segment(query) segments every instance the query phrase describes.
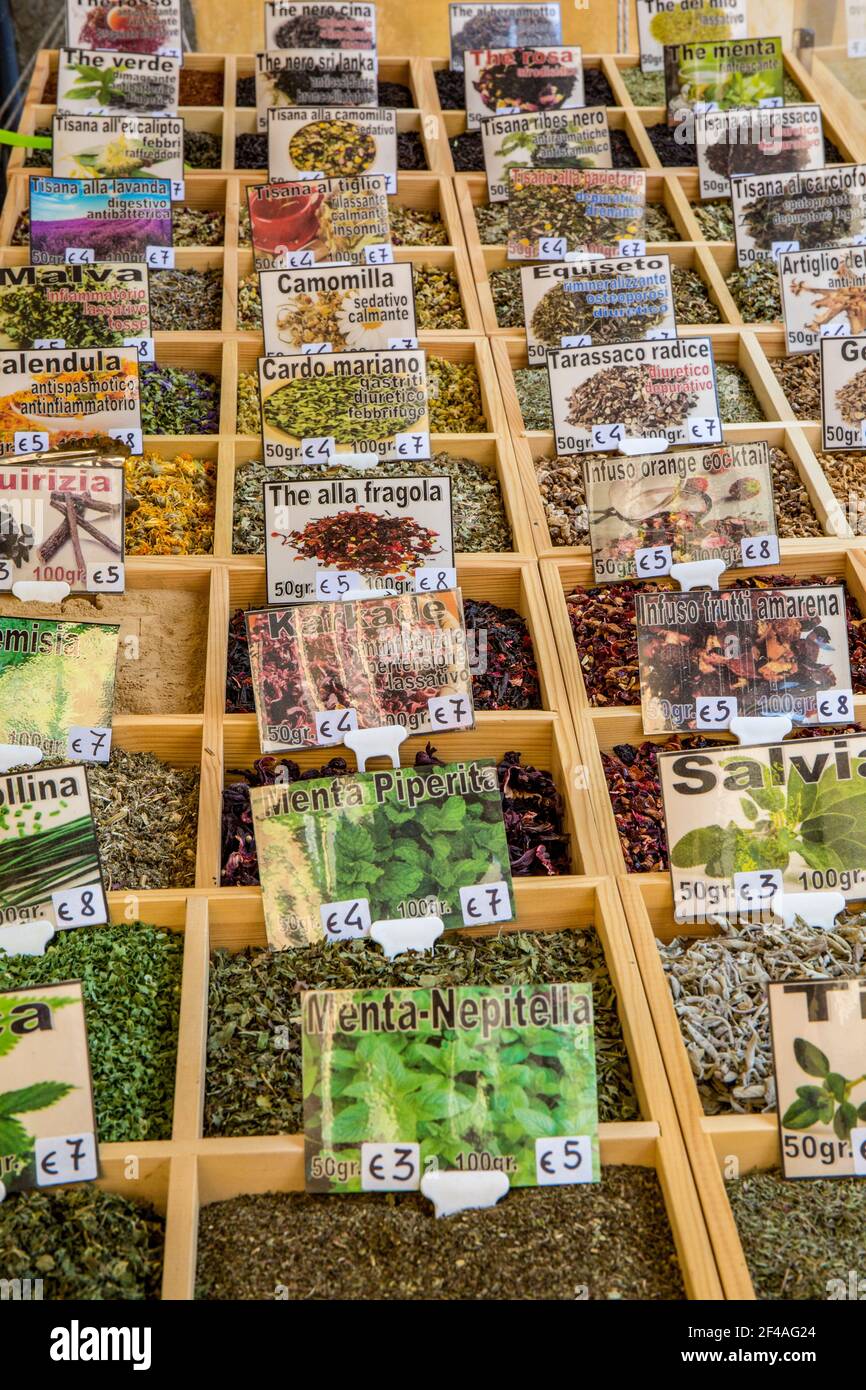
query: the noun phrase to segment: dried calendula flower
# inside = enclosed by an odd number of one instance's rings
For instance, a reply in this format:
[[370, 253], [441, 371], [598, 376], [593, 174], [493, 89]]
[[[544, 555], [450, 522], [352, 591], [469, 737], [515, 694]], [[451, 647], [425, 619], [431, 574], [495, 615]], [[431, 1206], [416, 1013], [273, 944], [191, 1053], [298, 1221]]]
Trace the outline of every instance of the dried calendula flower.
[[[258, 275], [256, 271], [240, 279], [238, 285], [237, 308], [237, 326], [240, 331], [262, 332], [262, 311]], [[314, 339], [311, 341], [327, 341], [324, 339]]]
[[182, 452], [170, 459], [149, 451], [142, 456], [127, 459], [125, 463], [127, 498], [126, 529], [126, 553], [134, 555], [172, 555], [207, 554], [212, 552], [216, 482], [216, 460], [200, 459]]
[[413, 277], [417, 325], [420, 330], [458, 330], [467, 328], [467, 324], [456, 271], [443, 267], [416, 263], [413, 267]]

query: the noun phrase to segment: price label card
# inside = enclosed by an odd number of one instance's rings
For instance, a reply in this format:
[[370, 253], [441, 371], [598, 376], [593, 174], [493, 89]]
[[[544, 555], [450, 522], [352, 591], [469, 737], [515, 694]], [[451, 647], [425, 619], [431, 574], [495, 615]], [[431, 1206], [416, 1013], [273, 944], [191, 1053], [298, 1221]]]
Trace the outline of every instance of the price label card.
[[[566, 254], [574, 251], [589, 252], [606, 258], [645, 254], [646, 173], [642, 170], [571, 168], [546, 169], [537, 167], [524, 170], [511, 168], [509, 172], [508, 223], [507, 253], [509, 260], [565, 259]], [[537, 232], [539, 224], [550, 229], [544, 235]]]
[[354, 709], [316, 710], [315, 717], [317, 742], [321, 745], [334, 745], [344, 742], [345, 734], [358, 728], [357, 714]]
[[665, 256], [621, 256], [612, 258], [587, 257], [577, 263], [523, 266], [520, 271], [529, 365], [543, 364], [550, 348], [590, 347], [593, 340], [625, 342], [657, 336], [676, 338], [677, 334], [673, 300], [670, 259]]
[[722, 437], [712, 344], [708, 337], [690, 337], [666, 341], [640, 341], [596, 345], [590, 348], [548, 350], [546, 357], [549, 381], [556, 453], [569, 454], [616, 450], [631, 440], [645, 452], [647, 439], [673, 445], [720, 443]]
[[474, 711], [470, 702], [462, 695], [449, 695], [429, 698], [427, 705], [431, 723], [434, 729], [456, 729], [473, 727], [475, 720]]
[[374, 1192], [419, 1190], [422, 1172], [419, 1143], [400, 1144], [396, 1143], [362, 1143], [361, 1148], [361, 1190]]
[[122, 593], [125, 589], [125, 565], [121, 562], [109, 563], [100, 562], [86, 565], [86, 592], [105, 592]]
[[[505, 905], [513, 905], [508, 851], [495, 763], [491, 759], [349, 774], [345, 777], [252, 788], [251, 800], [268, 938], [274, 950], [320, 940], [331, 932], [327, 919], [335, 904], [365, 899], [371, 921], [439, 916], [447, 931], [464, 925], [460, 888], [472, 888], [479, 914], [501, 920]], [[288, 876], [285, 867], [290, 861], [295, 866]]]
[[[6, 1194], [58, 1184], [93, 1180], [99, 1176], [92, 1086], [82, 982], [66, 981], [54, 984], [16, 988], [0, 993], [0, 1090], [4, 1098], [4, 1160], [2, 1180]], [[5, 952], [17, 953], [21, 928], [0, 927], [0, 936]], [[34, 922], [31, 929], [37, 933], [41, 924]]]
[[735, 873], [733, 877], [734, 892], [739, 904], [747, 910], [764, 910], [772, 907], [773, 897], [782, 890], [782, 874], [775, 870], [761, 870]]
[[383, 175], [388, 195], [397, 193], [397, 114], [395, 109], [374, 107], [370, 109], [349, 105], [272, 107], [267, 111], [268, 171], [270, 181], [296, 181], [306, 173], [321, 177], [335, 177], [346, 173], [345, 151], [351, 147], [364, 153], [357, 158], [363, 165], [363, 175]]
[[[401, 351], [418, 350], [412, 264], [400, 263], [366, 267], [354, 265], [312, 270], [261, 270], [260, 279], [265, 352], [271, 354], [396, 350]], [[321, 342], [310, 343], [310, 324], [320, 322], [329, 337]], [[393, 335], [407, 334], [405, 339]]]
[[321, 921], [326, 940], [336, 941], [356, 939], [369, 936], [371, 921], [369, 902], [365, 899], [353, 899], [341, 902], [323, 904], [321, 908]]
[[512, 912], [508, 885], [504, 882], [486, 883], [460, 888], [460, 902], [464, 925], [484, 925], [511, 920]]
[[817, 698], [818, 720], [822, 723], [849, 723], [855, 719], [853, 690], [849, 689], [836, 689], [820, 693]]
[[[6, 826], [0, 826], [0, 846], [7, 845], [9, 883], [15, 882], [14, 902], [4, 912], [4, 926], [11, 927], [44, 918], [56, 928], [77, 926], [86, 907], [93, 909], [85, 919], [91, 925], [107, 922], [96, 837], [85, 767], [80, 764], [44, 769], [37, 765], [20, 772], [0, 777], [0, 790], [10, 811]], [[31, 857], [39, 873], [21, 874], [26, 855]], [[85, 890], [92, 894], [88, 903], [82, 897]], [[50, 841], [43, 827], [51, 827]]]
[[[502, 113], [486, 117], [481, 121], [481, 138], [490, 204], [510, 200], [512, 171], [611, 168], [612, 159], [607, 107], [597, 106], [577, 109], [525, 112], [517, 115]], [[555, 228], [552, 235], [558, 235], [560, 228]]]
[[639, 671], [644, 730], [647, 734], [727, 727], [733, 716], [760, 717], [788, 714], [797, 725], [823, 723], [818, 707], [819, 697], [851, 691], [844, 587], [824, 585], [781, 589], [745, 589], [639, 592], [635, 595]]
[[536, 1181], [538, 1186], [571, 1185], [593, 1181], [592, 1140], [588, 1135], [535, 1139]]
[[368, 455], [371, 466], [378, 461], [423, 459], [430, 457], [426, 353], [422, 350], [390, 351], [346, 351], [313, 357], [302, 353], [259, 357], [258, 366], [265, 463], [279, 465], [333, 461], [339, 463], [342, 455]]
[[173, 269], [175, 265], [174, 247], [156, 246], [151, 245], [146, 248], [145, 259], [148, 268], [156, 270], [163, 269]]
[[84, 761], [108, 762], [111, 750], [111, 727], [91, 727], [72, 725], [67, 738], [67, 757]]
[[490, 117], [516, 115], [542, 107], [546, 112], [585, 107], [582, 54], [579, 46], [526, 46], [497, 48], [486, 43], [476, 44], [464, 54], [465, 102], [467, 131], [483, 129], [484, 120]]
[[[65, 339], [59, 338], [54, 339], [38, 338], [34, 338], [32, 342], [33, 349], [56, 348], [61, 348], [65, 346]], [[30, 267], [27, 269], [36, 269], [36, 267]]]
[[[62, 113], [81, 116], [122, 112], [133, 114], [140, 112], [178, 115], [180, 60], [166, 55], [157, 56], [141, 50], [137, 53], [102, 51], [96, 48], [61, 48], [58, 57], [57, 82], [57, 110]], [[132, 19], [141, 12], [140, 6], [128, 12]], [[91, 8], [91, 21], [98, 13]], [[115, 42], [122, 31], [114, 31]]]
[[777, 535], [755, 535], [741, 539], [741, 558], [743, 566], [751, 566], [774, 565], [779, 563], [779, 543]]
[[55, 114], [52, 119], [52, 174], [54, 178], [73, 179], [83, 176], [98, 180], [112, 177], [117, 167], [118, 152], [136, 165], [131, 171], [136, 177], [150, 175], [169, 180], [182, 180], [184, 172], [183, 159], [184, 121], [176, 116], [126, 114], [82, 117], [66, 114]]
[[635, 571], [638, 578], [650, 578], [669, 574], [672, 563], [672, 550], [670, 545], [662, 545], [642, 548], [635, 551], [634, 558]]
[[866, 892], [866, 854], [857, 835], [841, 840], [835, 832], [839, 817], [849, 817], [848, 805], [860, 795], [866, 762], [862, 736], [839, 733], [832, 736], [748, 747], [712, 742], [700, 749], [659, 752], [659, 760], [676, 920], [706, 919], [707, 914], [739, 913], [744, 905], [735, 892], [734, 874], [752, 870], [756, 862], [779, 874], [783, 893], [838, 891], [848, 900], [860, 900]]
[[[586, 983], [532, 985], [395, 988], [305, 992], [301, 1005], [306, 1185], [309, 1191], [327, 1193], [400, 1190], [416, 1184], [421, 1151], [426, 1167], [506, 1174], [511, 1188], [600, 1180], [592, 987]], [[545, 1090], [552, 1071], [562, 1083], [556, 1119], [567, 1124], [566, 1135], [538, 1135], [550, 1129], [553, 1111]], [[396, 1068], [401, 1075], [399, 1141], [385, 1125]], [[494, 1102], [513, 1079], [511, 1068], [519, 1064], [522, 1106], [515, 1112]], [[351, 1124], [358, 1139], [344, 1137]]]
[[[84, 439], [114, 437], [132, 431], [141, 448], [141, 419], [137, 353], [131, 348], [114, 348], [25, 351], [0, 350], [0, 368], [8, 397], [15, 400], [14, 418], [23, 422], [21, 428], [0, 428], [0, 454], [41, 452], [47, 447], [55, 447], [71, 434]], [[25, 446], [20, 449], [16, 446], [17, 438]]]
[[[401, 479], [360, 476], [356, 478], [264, 482], [266, 584], [268, 604], [338, 598], [349, 589], [406, 592], [414, 588], [424, 593], [457, 587], [453, 542], [451, 480], [447, 475], [418, 476], [409, 471]], [[344, 571], [335, 566], [351, 539], [356, 548], [363, 538], [367, 564], [363, 570]], [[429, 559], [429, 565], [412, 568], [415, 559]]]
[[370, 265], [377, 265], [392, 264], [394, 261], [393, 247], [389, 244], [377, 244], [365, 246], [364, 250], [365, 262]]
[[[146, 178], [110, 179], [32, 177], [29, 181], [30, 203], [30, 260], [33, 265], [63, 264], [82, 266], [96, 262], [136, 264], [141, 274], [148, 245], [172, 246], [171, 182], [167, 179]], [[83, 284], [93, 290], [94, 284], [86, 277]], [[148, 330], [137, 326], [130, 331], [137, 333]], [[109, 304], [102, 303], [103, 315]]]
[[866, 164], [849, 164], [790, 173], [743, 174], [731, 178], [730, 187], [738, 265], [742, 268], [771, 256], [778, 261], [786, 254], [830, 249], [851, 244], [866, 224]]
[[125, 337], [123, 341], [124, 346], [134, 347], [138, 355], [139, 362], [155, 362], [155, 343], [153, 337], [149, 336], [142, 336], [140, 337]]
[[786, 1179], [863, 1177], [866, 1173], [864, 1149], [866, 1031], [866, 978], [817, 980], [804, 978], [768, 984], [768, 993], [783, 1173]]
[[695, 123], [695, 137], [701, 199], [714, 199], [730, 196], [730, 178], [738, 175], [783, 174], [809, 169], [824, 169], [824, 148], [821, 109], [819, 104], [792, 104], [768, 108], [762, 101], [760, 109], [725, 110], [698, 117]]
[[349, 598], [345, 589], [356, 589], [359, 575], [336, 572], [331, 576], [336, 601], [277, 607], [246, 613], [252, 678], [263, 753], [320, 744], [317, 715], [333, 707], [355, 710], [358, 729], [395, 725], [419, 734], [444, 727], [435, 699], [445, 694], [459, 703], [460, 728], [474, 723], [468, 652], [460, 592], [453, 590], [429, 595], [411, 592], [364, 599]]

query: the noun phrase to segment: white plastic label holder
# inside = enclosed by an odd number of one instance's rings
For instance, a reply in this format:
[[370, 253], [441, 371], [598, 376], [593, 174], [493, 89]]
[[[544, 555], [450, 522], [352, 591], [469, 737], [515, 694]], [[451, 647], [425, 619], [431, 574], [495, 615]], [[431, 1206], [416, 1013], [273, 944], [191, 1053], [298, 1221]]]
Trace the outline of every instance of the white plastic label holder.
[[418, 953], [434, 952], [436, 940], [444, 933], [444, 925], [440, 916], [428, 915], [424, 917], [383, 919], [373, 922], [369, 934], [371, 939], [381, 945], [385, 956], [389, 961], [402, 954], [411, 952]]
[[378, 726], [346, 732], [343, 743], [355, 753], [360, 773], [366, 771], [366, 763], [369, 758], [379, 756], [390, 758], [393, 769], [399, 769], [399, 748], [408, 736], [408, 730], [399, 726]]
[[34, 745], [24, 745], [0, 743], [0, 774], [4, 774], [14, 767], [26, 766], [34, 766], [40, 763], [44, 757], [41, 749]]
[[11, 591], [16, 598], [23, 602], [33, 602], [58, 603], [70, 595], [70, 585], [65, 581], [54, 581], [18, 580], [12, 586]]
[[727, 567], [725, 561], [720, 559], [705, 560], [673, 563], [670, 568], [670, 576], [679, 583], [682, 593], [698, 588], [707, 587], [717, 591], [721, 576]]
[[436, 1218], [452, 1215], [467, 1210], [488, 1208], [496, 1205], [509, 1190], [510, 1185], [508, 1175], [500, 1171], [474, 1172], [454, 1170], [437, 1170], [423, 1174], [420, 1185], [421, 1194], [434, 1204]]
[[820, 891], [796, 893], [788, 893], [783, 891], [775, 894], [771, 904], [773, 913], [781, 918], [786, 928], [790, 928], [797, 917], [801, 919], [809, 926], [825, 930], [832, 930], [837, 916], [845, 907], [845, 899], [843, 893], [831, 891]]
[[791, 717], [786, 715], [770, 716], [735, 716], [730, 720], [729, 730], [736, 738], [739, 744], [744, 747], [780, 742], [793, 728]]

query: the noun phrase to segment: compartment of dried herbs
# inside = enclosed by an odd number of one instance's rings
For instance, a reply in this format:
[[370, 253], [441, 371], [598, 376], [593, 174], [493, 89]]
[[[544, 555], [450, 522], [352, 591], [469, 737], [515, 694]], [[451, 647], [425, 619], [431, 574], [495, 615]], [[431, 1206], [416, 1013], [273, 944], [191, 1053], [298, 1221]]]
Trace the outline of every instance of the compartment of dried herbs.
[[616, 996], [596, 932], [569, 929], [552, 932], [519, 932], [472, 939], [449, 933], [432, 956], [407, 954], [390, 963], [371, 940], [360, 940], [333, 948], [327, 942], [278, 952], [248, 948], [236, 954], [221, 950], [211, 954], [204, 1131], [206, 1136], [236, 1136], [301, 1132], [303, 1128], [300, 1009], [302, 990], [415, 987], [531, 985], [576, 980], [592, 983], [601, 1122], [639, 1120], [640, 1114], [616, 1006]]
[[553, 1189], [516, 1189], [497, 1207], [436, 1221], [427, 1202], [416, 1194], [383, 1199], [366, 1194], [338, 1203], [296, 1192], [247, 1195], [203, 1207], [199, 1220], [197, 1297], [211, 1299], [273, 1299], [276, 1285], [286, 1288], [289, 1299], [512, 1300], [519, 1289], [521, 1299], [680, 1299], [685, 1297], [659, 1181], [651, 1168], [604, 1165], [600, 1183]]
[[816, 455], [819, 464], [837, 500], [845, 511], [847, 520], [856, 536], [866, 535], [866, 453], [856, 451], [846, 452], [821, 452]]
[[221, 165], [222, 137], [217, 133], [184, 128], [183, 149], [184, 168], [189, 169], [219, 169]]
[[89, 765], [88, 776], [104, 882], [108, 891], [181, 888], [194, 887], [195, 878], [199, 788], [199, 768], [175, 768], [149, 752], [130, 752], [115, 746], [108, 763]]
[[798, 420], [818, 420], [822, 419], [820, 355], [816, 352], [786, 355], [780, 358], [768, 357], [769, 364]]
[[212, 373], [151, 363], [141, 363], [139, 369], [141, 393], [141, 408], [142, 428], [145, 435], [181, 435], [214, 434], [219, 433], [220, 382]]
[[[576, 589], [565, 596], [569, 618], [589, 703], [594, 706], [640, 704], [635, 618], [634, 587], [626, 583]], [[853, 690], [860, 693], [866, 691], [866, 622], [853, 595], [846, 589], [846, 605]], [[766, 575], [744, 574], [737, 577], [737, 587], [765, 589], [839, 583], [838, 578], [822, 575], [800, 577], [781, 574]], [[642, 593], [672, 586], [666, 583], [641, 585]]]
[[213, 548], [217, 464], [214, 459], [200, 459], [182, 452], [169, 459], [153, 451], [125, 461], [126, 493], [126, 529], [125, 546], [127, 555], [198, 555], [211, 553]]
[[866, 1222], [866, 1187], [860, 1182], [817, 1178], [806, 1182], [786, 1181], [778, 1169], [751, 1172], [725, 1185], [757, 1297], [764, 1300], [823, 1300], [834, 1297], [832, 1280], [836, 1280], [837, 1297], [848, 1297], [851, 1271], [862, 1267], [863, 1229]]
[[[485, 169], [481, 133], [477, 131], [466, 132], [455, 135], [448, 140], [455, 169], [458, 172], [481, 172]], [[613, 168], [640, 168], [642, 163], [638, 153], [632, 145], [626, 129], [611, 129], [609, 133], [610, 137], [612, 164]]]
[[772, 260], [759, 260], [742, 269], [735, 269], [726, 278], [726, 283], [745, 323], [774, 322], [782, 319], [782, 308], [777, 267]]
[[656, 941], [703, 1109], [705, 1114], [769, 1112], [776, 1109], [776, 1086], [766, 991], [767, 983], [807, 978], [814, 980], [856, 978], [862, 973], [866, 954], [866, 917], [848, 912], [829, 931], [806, 925], [799, 919], [790, 927], [766, 925], [742, 928], [729, 924], [712, 936], [677, 937], [669, 942]]
[[[563, 803], [550, 772], [522, 764], [519, 751], [505, 753], [497, 769], [512, 874], [518, 876], [550, 876], [571, 872], [569, 836], [563, 829]], [[300, 771], [298, 765], [287, 759], [267, 756], [256, 761], [252, 769], [228, 769], [226, 775], [240, 779], [224, 785], [222, 800], [221, 882], [223, 886], [258, 886], [258, 866], [249, 796], [249, 787], [343, 775], [351, 770], [343, 757], [334, 757], [320, 769]], [[242, 705], [247, 698], [249, 677], [239, 661], [233, 665], [232, 647], [238, 648], [238, 626], [233, 622], [229, 637], [230, 657], [229, 698]], [[415, 766], [441, 765], [433, 746], [429, 744], [415, 756]]]
[[765, 415], [747, 375], [740, 367], [728, 363], [716, 362], [717, 384], [721, 419], [727, 423], [747, 423], [764, 421]]
[[139, 1142], [171, 1138], [183, 957], [183, 934], [137, 922], [58, 932], [43, 956], [0, 956], [0, 990], [28, 988], [61, 980], [81, 980], [84, 994], [97, 1126], [100, 1142]]
[[[451, 479], [454, 538], [455, 550], [459, 552], [507, 552], [513, 550], [513, 542], [497, 477], [493, 469], [468, 458], [439, 451], [429, 461], [406, 463], [395, 461], [364, 470], [364, 476], [401, 477], [409, 474], [425, 476], [447, 473]], [[237, 554], [264, 554], [264, 521], [262, 499], [262, 487], [265, 479], [280, 481], [292, 479], [347, 476], [339, 468], [309, 470], [276, 468], [256, 460], [236, 465], [234, 485], [233, 551]]]
[[392, 243], [396, 246], [444, 246], [449, 244], [448, 232], [439, 212], [434, 209], [419, 209], [401, 205], [389, 200], [389, 217]]
[[734, 237], [734, 223], [732, 206], [729, 199], [718, 199], [705, 202], [696, 202], [690, 205], [705, 239], [709, 241], [732, 241]]
[[89, 1182], [44, 1190], [35, 1189], [12, 1196], [0, 1206], [0, 1262], [6, 1279], [42, 1279], [50, 1290], [51, 1300], [156, 1300], [160, 1295], [165, 1229], [165, 1220], [150, 1205], [100, 1188]]
[[222, 271], [217, 268], [203, 269], [171, 269], [151, 271], [149, 277], [152, 329], [161, 332], [185, 331], [191, 332], [220, 330], [222, 314]]

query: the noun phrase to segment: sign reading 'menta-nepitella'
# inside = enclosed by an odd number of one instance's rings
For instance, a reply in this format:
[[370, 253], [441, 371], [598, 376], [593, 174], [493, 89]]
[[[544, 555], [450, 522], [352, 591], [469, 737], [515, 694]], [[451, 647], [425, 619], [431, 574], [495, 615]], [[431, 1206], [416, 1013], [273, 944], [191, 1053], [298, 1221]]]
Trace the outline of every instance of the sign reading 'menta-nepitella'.
[[866, 734], [851, 734], [743, 748], [720, 744], [694, 750], [658, 754], [676, 917], [682, 921], [710, 913], [767, 911], [776, 892], [839, 891], [847, 900], [866, 897]]
[[302, 1029], [306, 1186], [316, 1192], [405, 1191], [418, 1189], [425, 1172], [444, 1169], [467, 1173], [502, 1173], [510, 1186], [560, 1185], [599, 1180], [595, 1054], [591, 985], [583, 982], [517, 986], [313, 991], [302, 995]]

